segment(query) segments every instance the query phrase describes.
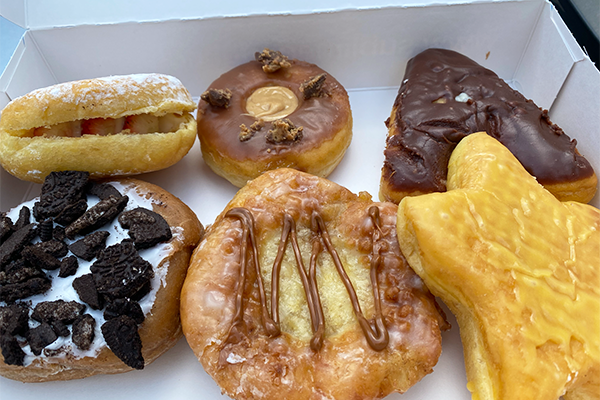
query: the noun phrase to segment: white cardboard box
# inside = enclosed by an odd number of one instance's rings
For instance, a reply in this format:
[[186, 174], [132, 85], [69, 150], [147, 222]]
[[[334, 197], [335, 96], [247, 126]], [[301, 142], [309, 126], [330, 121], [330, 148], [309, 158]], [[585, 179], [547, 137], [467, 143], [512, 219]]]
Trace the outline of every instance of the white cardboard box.
[[[268, 46], [292, 57], [316, 63], [337, 78], [349, 91], [354, 119], [354, 138], [346, 156], [330, 178], [355, 192], [366, 191], [377, 197], [386, 133], [384, 120], [388, 117], [408, 59], [430, 46], [457, 50], [494, 71], [542, 107], [550, 110], [551, 119], [577, 140], [579, 149], [600, 172], [600, 73], [581, 50], [552, 6], [544, 0], [471, 1], [440, 4], [430, 1], [371, 7], [335, 1], [307, 1], [293, 9], [277, 1], [264, 1], [259, 4], [227, 1], [208, 5], [183, 0], [174, 8], [155, 2], [100, 2], [89, 4], [68, 0], [53, 2], [32, 0], [0, 3], [0, 14], [28, 30], [0, 79], [0, 109], [16, 97], [40, 87], [66, 81], [127, 73], [158, 72], [177, 76], [196, 98], [222, 73], [252, 58], [254, 53]], [[201, 399], [221, 399], [220, 390], [199, 364], [183, 338], [175, 347], [143, 370], [112, 376], [98, 376], [76, 381], [26, 384], [0, 378], [0, 399], [66, 399], [85, 398], [175, 399], [190, 396]], [[169, 169], [140, 176], [169, 190], [188, 204], [206, 226], [211, 223], [237, 190], [203, 164], [198, 142], [183, 160]], [[386, 399], [430, 399], [469, 400], [458, 328], [449, 313], [453, 328], [443, 335], [443, 354], [433, 373], [403, 395], [393, 394]], [[1, 170], [0, 175], [0, 210], [6, 210], [38, 194], [40, 186], [22, 182]], [[598, 194], [591, 204], [599, 206]]]

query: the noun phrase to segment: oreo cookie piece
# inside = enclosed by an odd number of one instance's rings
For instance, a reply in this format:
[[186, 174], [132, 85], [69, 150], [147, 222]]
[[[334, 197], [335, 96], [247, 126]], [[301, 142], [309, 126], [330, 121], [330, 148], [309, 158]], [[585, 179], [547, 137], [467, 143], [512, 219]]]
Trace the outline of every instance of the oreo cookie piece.
[[77, 318], [73, 324], [72, 340], [77, 347], [81, 350], [89, 350], [94, 339], [95, 335], [95, 328], [96, 322], [94, 318], [89, 314], [83, 314]]
[[78, 260], [76, 256], [70, 256], [62, 259], [58, 276], [61, 278], [63, 278], [74, 275], [77, 271], [79, 266]]
[[11, 219], [3, 212], [0, 216], [0, 244], [4, 243], [5, 240], [14, 232], [15, 228], [13, 223]]
[[159, 243], [167, 241], [172, 238], [172, 234], [169, 225], [162, 216], [150, 210], [139, 207], [138, 208], [125, 212], [120, 215], [118, 220], [122, 227], [129, 230], [129, 235], [134, 241], [136, 248], [143, 249], [152, 247]]
[[12, 304], [5, 306], [0, 306], [0, 335], [7, 333], [10, 335], [22, 335], [26, 333], [28, 329], [29, 310], [24, 304]]
[[98, 259], [94, 262], [90, 268], [93, 275], [98, 293], [105, 295], [110, 299], [124, 298], [126, 297], [133, 298], [140, 291], [148, 286], [154, 274], [151, 264], [140, 257], [136, 249], [131, 241], [125, 241], [108, 247], [99, 254]]
[[39, 356], [45, 347], [52, 343], [58, 339], [58, 335], [54, 331], [51, 326], [47, 323], [43, 323], [38, 326], [34, 328], [30, 329], [27, 335], [27, 339], [30, 346], [31, 350], [34, 355]]
[[115, 355], [127, 365], [135, 369], [143, 369], [145, 364], [141, 351], [142, 349], [142, 343], [138, 331], [136, 322], [132, 318], [124, 315], [106, 321], [101, 327], [102, 334], [108, 346]]
[[0, 332], [0, 348], [4, 361], [8, 365], [13, 365], [22, 366], [24, 362], [25, 354], [20, 345], [18, 341], [15, 337], [11, 335], [6, 333], [2, 334]]
[[0, 301], [11, 303], [17, 300], [26, 298], [33, 295], [44, 293], [51, 288], [52, 284], [51, 280], [47, 277], [45, 273], [39, 269], [27, 264], [23, 259], [19, 259], [8, 264], [5, 270], [0, 272]]
[[118, 317], [122, 315], [126, 315], [132, 318], [137, 324], [141, 324], [145, 319], [145, 317], [140, 305], [138, 302], [127, 299], [116, 299], [109, 303], [106, 308], [104, 312], [104, 316], [105, 320], [109, 320]]
[[95, 205], [91, 207], [82, 215], [65, 229], [65, 233], [68, 238], [72, 239], [77, 235], [81, 235], [86, 234], [102, 227], [118, 216], [123, 210], [129, 200], [127, 196], [116, 197], [114, 196], [110, 196], [106, 199], [102, 200]]
[[87, 208], [87, 199], [82, 199], [78, 201], [65, 207], [54, 219], [56, 223], [61, 225], [66, 226], [70, 224], [81, 216], [86, 212]]
[[21, 251], [21, 256], [34, 267], [47, 270], [55, 270], [60, 268], [61, 263], [57, 258], [50, 254], [35, 246], [27, 246]]
[[85, 309], [85, 305], [74, 301], [54, 300], [56, 301], [46, 301], [38, 303], [34, 308], [31, 318], [37, 321], [51, 323], [55, 321], [61, 321], [62, 323], [69, 324], [73, 323], [78, 316], [82, 314]]
[[106, 240], [110, 234], [108, 231], [97, 231], [89, 234], [83, 238], [75, 242], [68, 246], [70, 251], [77, 256], [87, 261], [90, 261], [97, 256], [99, 252], [103, 250], [106, 244]]
[[0, 246], [0, 267], [8, 263], [12, 258], [17, 258], [21, 251], [36, 235], [36, 231], [35, 224], [32, 223], [25, 226], [15, 232], [5, 241]]
[[108, 183], [99, 183], [93, 182], [88, 189], [88, 193], [94, 195], [98, 197], [102, 200], [107, 199], [111, 196], [118, 198], [122, 196], [120, 192], [112, 185]]
[[60, 258], [66, 256], [68, 252], [68, 248], [65, 242], [54, 239], [46, 241], [37, 243], [32, 246], [37, 248], [51, 255], [56, 258]]
[[94, 279], [92, 274], [86, 274], [74, 279], [72, 285], [77, 293], [81, 301], [87, 304], [93, 309], [98, 310], [104, 307], [104, 303], [102, 298], [99, 294], [96, 288]]
[[41, 190], [40, 200], [34, 204], [33, 212], [35, 217], [38, 221], [59, 215], [64, 209], [76, 203], [80, 200], [86, 198], [85, 189], [88, 183], [90, 173], [81, 171], [61, 171], [51, 173], [46, 177]]

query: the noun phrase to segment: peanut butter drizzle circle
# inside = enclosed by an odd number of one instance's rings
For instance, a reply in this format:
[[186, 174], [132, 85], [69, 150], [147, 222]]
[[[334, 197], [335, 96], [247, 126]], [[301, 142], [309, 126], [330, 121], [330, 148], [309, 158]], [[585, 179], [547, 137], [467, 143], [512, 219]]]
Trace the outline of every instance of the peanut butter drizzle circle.
[[242, 246], [239, 278], [236, 289], [236, 309], [226, 343], [236, 343], [241, 340], [244, 308], [244, 292], [249, 265], [247, 253], [251, 253], [257, 277], [262, 314], [262, 323], [268, 336], [275, 337], [281, 333], [279, 322], [279, 279], [281, 266], [286, 247], [291, 238], [292, 247], [307, 301], [313, 335], [310, 341], [310, 346], [313, 351], [321, 350], [323, 344], [325, 327], [325, 320], [316, 280], [317, 258], [324, 248], [331, 255], [336, 269], [350, 298], [355, 315], [370, 347], [377, 352], [386, 348], [389, 342], [389, 334], [383, 320], [377, 275], [378, 269], [381, 263], [381, 224], [378, 206], [371, 206], [367, 212], [373, 223], [370, 275], [375, 307], [374, 326], [364, 316], [355, 290], [331, 241], [322, 216], [315, 210], [311, 216], [311, 229], [313, 233], [312, 251], [308, 273], [306, 271], [298, 243], [295, 222], [289, 214], [284, 214], [283, 226], [277, 254], [272, 268], [271, 311], [269, 315], [258, 257], [258, 249], [256, 243], [254, 218], [250, 211], [241, 207], [234, 208], [226, 213], [226, 217], [237, 218], [242, 224]]
[[298, 105], [298, 99], [294, 93], [288, 88], [280, 86], [268, 86], [256, 89], [246, 100], [246, 110], [251, 116], [264, 121], [272, 121], [286, 117], [297, 109]]
[[[328, 94], [305, 100], [299, 88], [302, 83], [315, 76], [326, 72], [317, 66], [300, 60], [292, 60], [290, 68], [283, 68], [273, 73], [265, 73], [260, 62], [253, 61], [243, 64], [225, 73], [211, 84], [211, 88], [232, 90], [229, 107], [213, 107], [205, 101], [200, 101], [198, 105], [198, 135], [202, 145], [218, 149], [223, 156], [239, 160], [271, 159], [276, 155], [283, 157], [287, 154], [306, 151], [319, 147], [324, 142], [332, 139], [346, 125], [351, 111], [346, 91], [336, 79], [328, 74], [323, 86], [323, 91]], [[246, 106], [247, 100], [257, 89], [276, 86], [286, 88], [294, 94], [298, 102], [297, 108], [286, 117], [297, 127], [303, 126], [303, 137], [301, 141], [290, 144], [267, 142], [265, 138], [271, 126], [269, 122], [249, 140], [241, 142], [238, 137], [240, 132], [240, 125], [251, 126], [258, 119], [248, 113]]]

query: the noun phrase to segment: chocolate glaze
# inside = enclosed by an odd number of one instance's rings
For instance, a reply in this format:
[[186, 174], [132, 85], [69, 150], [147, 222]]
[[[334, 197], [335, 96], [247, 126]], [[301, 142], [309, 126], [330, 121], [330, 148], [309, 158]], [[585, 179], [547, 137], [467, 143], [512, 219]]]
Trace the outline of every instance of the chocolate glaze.
[[253, 215], [249, 210], [240, 207], [229, 210], [225, 216], [236, 218], [242, 223], [242, 229], [240, 272], [236, 288], [235, 312], [230, 330], [226, 341], [230, 343], [238, 343], [246, 336], [243, 318], [244, 310], [244, 295], [250, 263], [247, 253], [250, 253], [257, 278], [262, 314], [262, 324], [268, 336], [275, 337], [281, 333], [279, 325], [279, 280], [281, 265], [288, 242], [291, 240], [297, 267], [304, 289], [310, 315], [313, 334], [310, 343], [311, 350], [317, 351], [321, 349], [324, 340], [325, 320], [318, 289], [316, 278], [317, 260], [319, 255], [324, 249], [328, 251], [332, 258], [337, 271], [349, 295], [355, 315], [370, 347], [377, 351], [385, 350], [389, 341], [389, 334], [384, 324], [377, 275], [381, 260], [380, 254], [381, 248], [381, 224], [378, 206], [371, 206], [368, 212], [373, 224], [371, 263], [370, 274], [375, 306], [374, 325], [366, 319], [361, 309], [356, 292], [330, 239], [323, 218], [317, 211], [313, 211], [311, 218], [311, 227], [313, 234], [312, 250], [309, 269], [307, 274], [298, 243], [295, 222], [289, 214], [284, 214], [284, 219], [281, 237], [272, 271], [271, 310], [269, 315], [264, 287], [259, 265]]
[[[593, 168], [576, 150], [576, 141], [571, 139], [557, 126], [550, 121], [547, 113], [509, 86], [493, 72], [457, 52], [441, 49], [428, 49], [410, 60], [407, 65], [404, 79], [394, 104], [393, 117], [386, 122], [390, 131], [387, 141], [382, 177], [394, 189], [400, 192], [420, 192], [445, 191], [448, 162], [452, 151], [462, 138], [474, 132], [485, 131], [505, 145], [541, 184], [550, 184], [582, 179], [593, 175]], [[463, 103], [454, 99], [463, 92], [471, 99]], [[440, 98], [445, 103], [437, 103]]]
[[[329, 74], [322, 88], [328, 95], [320, 97], [312, 97], [306, 100], [300, 90], [300, 84], [312, 77], [326, 72], [314, 64], [292, 59], [290, 68], [283, 68], [273, 73], [265, 73], [258, 61], [252, 61], [241, 65], [225, 73], [211, 84], [210, 88], [231, 90], [232, 96], [228, 108], [211, 107], [206, 101], [200, 101], [198, 107], [198, 133], [202, 145], [218, 149], [225, 156], [238, 160], [273, 158], [278, 155], [283, 156], [289, 152], [301, 152], [318, 147], [322, 142], [332, 139], [339, 130], [346, 124], [350, 114], [350, 107], [345, 89]], [[272, 123], [265, 123], [263, 128], [248, 140], [242, 142], [238, 138], [241, 123], [250, 126], [257, 120], [246, 113], [245, 105], [248, 97], [257, 89], [265, 86], [281, 86], [291, 89], [298, 98], [298, 108], [287, 117], [298, 127], [303, 126], [303, 139], [297, 142], [276, 144], [266, 142], [265, 137]]]

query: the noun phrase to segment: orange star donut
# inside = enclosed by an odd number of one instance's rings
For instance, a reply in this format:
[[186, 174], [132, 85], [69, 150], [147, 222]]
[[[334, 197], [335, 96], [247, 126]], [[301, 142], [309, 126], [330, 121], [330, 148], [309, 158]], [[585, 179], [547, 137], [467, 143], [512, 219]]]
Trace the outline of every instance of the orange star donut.
[[452, 154], [449, 165], [448, 192], [404, 198], [399, 205], [397, 226], [400, 246], [412, 268], [420, 275], [432, 292], [443, 300], [457, 317], [464, 349], [469, 390], [473, 393], [473, 400], [518, 399], [555, 400], [561, 396], [567, 399], [599, 399], [600, 390], [600, 211], [592, 206], [575, 202], [561, 202], [536, 182], [509, 151], [495, 139], [482, 132], [463, 138]]

